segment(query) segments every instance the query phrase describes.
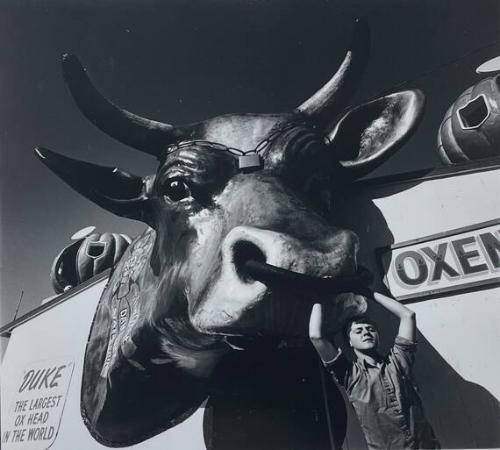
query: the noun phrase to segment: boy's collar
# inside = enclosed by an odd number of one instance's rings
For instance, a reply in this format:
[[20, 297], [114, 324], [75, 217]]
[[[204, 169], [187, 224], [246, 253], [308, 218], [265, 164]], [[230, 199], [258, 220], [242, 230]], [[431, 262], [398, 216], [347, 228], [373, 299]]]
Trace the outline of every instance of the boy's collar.
[[354, 351], [355, 352], [353, 352], [357, 362], [363, 365], [366, 369], [370, 367], [374, 367], [378, 368], [384, 359], [377, 353], [375, 357], [367, 355], [366, 355], [361, 352], [358, 353]]

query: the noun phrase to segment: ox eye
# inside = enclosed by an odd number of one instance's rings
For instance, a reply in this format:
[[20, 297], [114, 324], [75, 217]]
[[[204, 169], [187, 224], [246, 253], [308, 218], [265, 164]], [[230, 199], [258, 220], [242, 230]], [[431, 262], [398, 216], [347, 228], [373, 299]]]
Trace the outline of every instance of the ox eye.
[[191, 192], [189, 186], [182, 180], [178, 179], [174, 179], [167, 182], [164, 186], [163, 191], [163, 195], [167, 197], [172, 201], [176, 202], [191, 196]]

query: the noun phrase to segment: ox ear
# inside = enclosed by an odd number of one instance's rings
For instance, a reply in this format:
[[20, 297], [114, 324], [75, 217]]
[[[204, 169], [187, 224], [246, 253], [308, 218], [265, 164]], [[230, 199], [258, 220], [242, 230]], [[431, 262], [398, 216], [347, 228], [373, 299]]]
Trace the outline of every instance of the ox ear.
[[36, 147], [35, 152], [42, 162], [71, 187], [88, 199], [111, 212], [120, 216], [149, 223], [149, 202], [147, 188], [147, 180], [136, 176], [117, 168], [101, 166], [69, 158], [40, 147]]
[[353, 177], [359, 177], [367, 174], [380, 165], [399, 149], [411, 135], [418, 124], [423, 112], [424, 96], [420, 90], [408, 90], [387, 95], [356, 107], [347, 112], [337, 123], [335, 127], [328, 135], [331, 146], [342, 166], [350, 172]]

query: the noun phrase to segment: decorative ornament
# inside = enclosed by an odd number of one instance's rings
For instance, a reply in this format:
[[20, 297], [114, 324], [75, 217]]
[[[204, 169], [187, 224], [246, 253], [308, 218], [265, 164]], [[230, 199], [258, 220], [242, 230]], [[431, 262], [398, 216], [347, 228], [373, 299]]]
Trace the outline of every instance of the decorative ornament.
[[445, 117], [440, 126], [438, 134], [438, 152], [443, 163], [447, 165], [497, 156], [500, 156], [500, 75], [484, 79], [462, 93], [446, 112]]
[[51, 279], [53, 287], [56, 293], [62, 293], [83, 282], [114, 266], [124, 253], [131, 241], [128, 235], [112, 233], [94, 233], [95, 227], [86, 227], [73, 235], [73, 242], [64, 248], [55, 258], [52, 266], [51, 275]]

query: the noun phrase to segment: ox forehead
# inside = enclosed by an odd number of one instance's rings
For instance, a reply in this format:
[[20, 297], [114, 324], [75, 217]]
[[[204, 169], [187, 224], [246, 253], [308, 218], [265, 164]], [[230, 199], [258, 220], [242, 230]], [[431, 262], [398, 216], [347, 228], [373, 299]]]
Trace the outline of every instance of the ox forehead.
[[197, 139], [202, 139], [212, 142], [216, 142], [230, 148], [236, 148], [241, 151], [246, 152], [252, 151], [256, 149], [262, 141], [268, 137], [272, 130], [276, 129], [276, 125], [288, 123], [293, 120], [293, 115], [289, 114], [230, 114], [217, 117], [202, 122], [195, 126], [190, 137], [192, 140]]
[[[194, 126], [189, 140], [181, 141], [168, 146], [159, 159], [164, 160], [172, 153], [182, 148], [195, 147], [201, 150], [206, 149], [213, 149], [226, 152], [238, 157], [238, 169], [243, 170], [262, 168], [264, 164], [263, 155], [269, 153], [272, 147], [275, 152], [283, 154], [285, 150], [291, 143], [293, 147], [309, 151], [309, 157], [314, 157], [309, 147], [320, 144], [326, 139], [316, 134], [313, 127], [308, 125], [305, 117], [297, 115], [267, 115], [243, 114], [237, 115], [233, 114], [210, 119]], [[273, 145], [278, 141], [282, 145]]]
[[[192, 414], [210, 392], [209, 382], [220, 362], [231, 349], [227, 342], [235, 336], [306, 336], [312, 293], [319, 295], [333, 314], [332, 325], [350, 313], [358, 313], [365, 307], [363, 299], [353, 295], [334, 297], [333, 292], [355, 293], [358, 239], [351, 231], [337, 229], [330, 221], [330, 189], [370, 172], [399, 149], [417, 126], [423, 107], [423, 94], [410, 90], [387, 95], [346, 110], [368, 59], [369, 30], [359, 23], [350, 48], [337, 72], [321, 89], [290, 112], [274, 114], [230, 114], [187, 125], [172, 125], [140, 117], [111, 103], [97, 91], [74, 55], [63, 57], [63, 73], [72, 94], [83, 114], [97, 127], [123, 143], [159, 159], [157, 174], [141, 178], [125, 171], [72, 159], [38, 147], [37, 156], [72, 188], [112, 213], [145, 222], [150, 227], [134, 240], [116, 266], [97, 308], [86, 350], [82, 388], [82, 410], [87, 427], [100, 442], [111, 446], [132, 445], [179, 423]], [[259, 164], [242, 171], [241, 156], [259, 156]]]

